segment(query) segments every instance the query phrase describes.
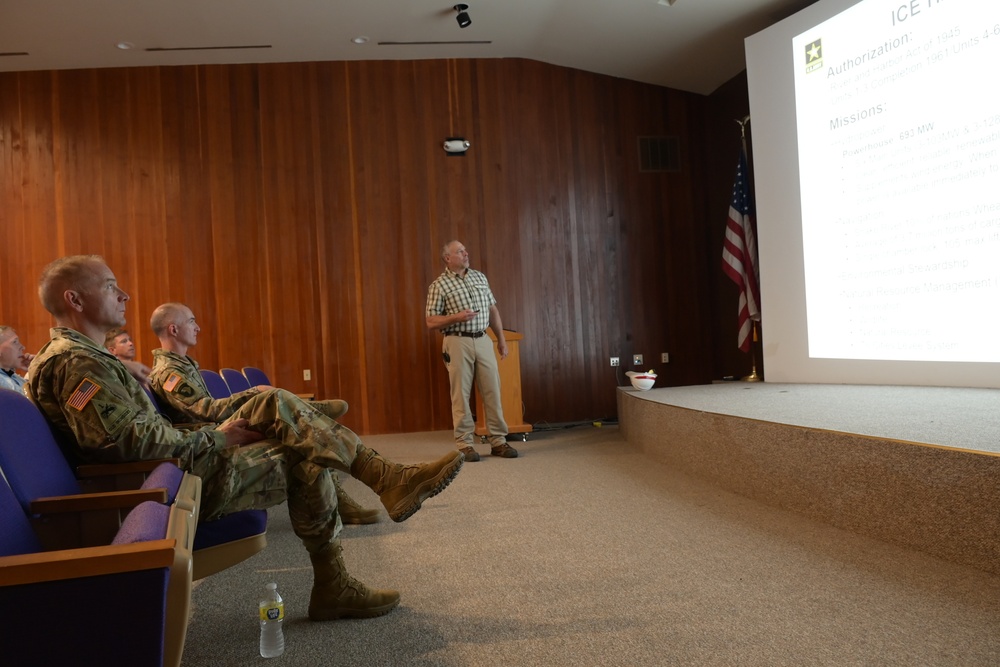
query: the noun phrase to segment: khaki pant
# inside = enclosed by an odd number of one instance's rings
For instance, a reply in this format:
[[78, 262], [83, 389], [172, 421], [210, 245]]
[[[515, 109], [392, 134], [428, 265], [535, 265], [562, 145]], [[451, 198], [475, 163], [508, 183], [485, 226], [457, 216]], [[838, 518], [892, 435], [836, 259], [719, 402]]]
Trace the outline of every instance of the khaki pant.
[[498, 367], [492, 339], [486, 335], [476, 338], [451, 335], [443, 338], [443, 350], [449, 375], [455, 443], [459, 448], [472, 446], [475, 426], [470, 407], [471, 390], [474, 382], [483, 402], [487, 438], [492, 448], [505, 443], [508, 430], [502, 411]]

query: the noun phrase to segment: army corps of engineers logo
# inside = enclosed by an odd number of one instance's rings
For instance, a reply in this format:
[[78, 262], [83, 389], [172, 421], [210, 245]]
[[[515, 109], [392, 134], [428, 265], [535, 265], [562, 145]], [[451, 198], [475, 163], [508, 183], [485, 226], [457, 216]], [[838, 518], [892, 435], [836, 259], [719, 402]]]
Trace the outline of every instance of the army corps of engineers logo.
[[805, 72], [809, 73], [822, 67], [822, 39], [817, 39], [805, 47]]

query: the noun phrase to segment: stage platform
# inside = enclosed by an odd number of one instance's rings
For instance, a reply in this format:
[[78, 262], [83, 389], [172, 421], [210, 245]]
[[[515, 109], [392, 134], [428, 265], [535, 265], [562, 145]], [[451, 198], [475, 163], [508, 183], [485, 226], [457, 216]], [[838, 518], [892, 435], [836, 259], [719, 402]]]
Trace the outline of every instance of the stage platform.
[[1000, 390], [988, 389], [853, 385], [814, 385], [728, 382], [701, 386], [658, 388], [643, 392], [623, 387], [618, 390], [618, 416], [624, 438], [658, 461], [716, 483], [721, 488], [861, 534], [895, 543], [1000, 575]]

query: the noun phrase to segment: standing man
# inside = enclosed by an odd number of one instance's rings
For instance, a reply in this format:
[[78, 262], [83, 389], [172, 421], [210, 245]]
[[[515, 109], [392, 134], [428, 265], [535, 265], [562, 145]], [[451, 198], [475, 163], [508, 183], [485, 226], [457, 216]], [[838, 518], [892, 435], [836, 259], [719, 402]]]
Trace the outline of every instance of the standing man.
[[26, 354], [24, 345], [20, 343], [19, 338], [15, 330], [8, 326], [0, 325], [0, 387], [24, 393], [25, 378], [18, 374], [17, 370], [26, 371], [30, 362], [36, 356], [32, 354]]
[[363, 445], [358, 436], [283, 389], [269, 389], [251, 398], [223, 423], [178, 429], [158, 414], [141, 387], [118, 360], [102, 347], [107, 330], [125, 324], [125, 308], [128, 298], [101, 256], [71, 256], [53, 262], [44, 269], [39, 285], [40, 300], [55, 319], [52, 337], [31, 363], [27, 393], [78, 460], [90, 463], [108, 463], [177, 457], [182, 468], [203, 478], [203, 492], [199, 519], [204, 522], [242, 509], [264, 509], [286, 502], [292, 526], [310, 556], [314, 577], [308, 616], [316, 622], [342, 618], [368, 618], [386, 614], [399, 604], [399, 592], [392, 590], [372, 590], [349, 575], [343, 562], [331, 469], [349, 473], [377, 493], [394, 522], [404, 521], [421, 508], [422, 502], [443, 490], [459, 472], [464, 458], [454, 451], [434, 462], [411, 465], [395, 464]]
[[449, 375], [455, 442], [467, 461], [480, 461], [480, 456], [473, 447], [474, 425], [470, 408], [470, 398], [473, 381], [482, 399], [486, 418], [487, 437], [494, 457], [515, 458], [519, 453], [506, 442], [508, 428], [502, 413], [499, 374], [492, 342], [485, 332], [487, 325], [494, 331], [501, 360], [506, 358], [508, 349], [496, 300], [483, 273], [469, 268], [469, 254], [462, 243], [456, 240], [448, 243], [441, 250], [446, 269], [429, 287], [426, 308], [427, 328], [441, 330], [443, 334], [443, 356]]
[[[155, 308], [150, 321], [151, 327], [159, 339], [162, 348], [153, 350], [154, 366], [149, 378], [151, 387], [158, 400], [162, 413], [174, 423], [220, 422], [232, 416], [236, 410], [254, 396], [273, 387], [260, 385], [219, 400], [212, 397], [201, 375], [197, 361], [187, 355], [189, 348], [196, 345], [200, 328], [191, 309], [182, 303], [165, 303]], [[379, 511], [363, 508], [345, 492], [334, 472], [333, 476], [337, 493], [337, 509], [343, 523], [352, 524], [370, 524], [378, 521]], [[332, 419], [337, 419], [347, 412], [348, 406], [344, 400], [310, 401], [313, 407]]]

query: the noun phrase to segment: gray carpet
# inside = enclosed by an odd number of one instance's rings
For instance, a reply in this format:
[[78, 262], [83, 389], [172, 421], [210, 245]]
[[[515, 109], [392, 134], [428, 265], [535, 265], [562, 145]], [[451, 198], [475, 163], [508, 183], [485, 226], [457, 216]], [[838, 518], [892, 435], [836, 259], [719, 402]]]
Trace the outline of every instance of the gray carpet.
[[[311, 579], [307, 556], [290, 530], [284, 505], [271, 510], [268, 549], [239, 565], [197, 585], [184, 662], [185, 667], [259, 664], [256, 601], [266, 582], [276, 581], [287, 602], [286, 653], [274, 664], [376, 666], [623, 665], [1000, 665], [1000, 577], [852, 534], [730, 494], [657, 464], [624, 441], [613, 426], [534, 433], [514, 461], [490, 458], [466, 465], [453, 484], [406, 523], [344, 528], [345, 556], [353, 574], [370, 585], [400, 589], [402, 605], [384, 618], [316, 624], [305, 618]], [[430, 459], [451, 448], [447, 432], [366, 438], [366, 443], [400, 462]], [[377, 498], [353, 479], [346, 486], [363, 505], [376, 506]]]

